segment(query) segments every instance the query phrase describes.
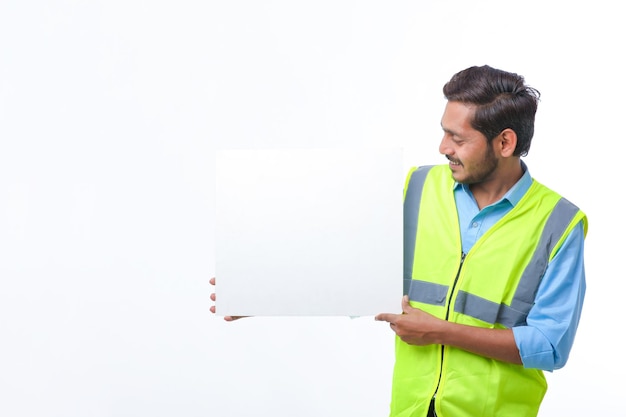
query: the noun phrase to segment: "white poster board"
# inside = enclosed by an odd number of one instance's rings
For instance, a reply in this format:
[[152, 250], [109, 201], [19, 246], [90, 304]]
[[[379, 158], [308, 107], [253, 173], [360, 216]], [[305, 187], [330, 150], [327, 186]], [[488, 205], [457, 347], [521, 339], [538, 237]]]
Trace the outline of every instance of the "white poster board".
[[400, 310], [402, 291], [402, 205], [404, 178], [401, 149], [298, 149], [294, 150], [227, 150], [218, 152], [216, 168], [216, 315], [290, 316], [365, 316]]

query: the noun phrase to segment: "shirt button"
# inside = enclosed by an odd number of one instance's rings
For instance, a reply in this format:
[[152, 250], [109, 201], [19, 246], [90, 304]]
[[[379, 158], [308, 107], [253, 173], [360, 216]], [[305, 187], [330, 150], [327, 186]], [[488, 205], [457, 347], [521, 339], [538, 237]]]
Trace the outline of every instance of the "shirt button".
[[478, 226], [478, 222], [473, 222], [472, 225], [473, 228], [477, 228]]

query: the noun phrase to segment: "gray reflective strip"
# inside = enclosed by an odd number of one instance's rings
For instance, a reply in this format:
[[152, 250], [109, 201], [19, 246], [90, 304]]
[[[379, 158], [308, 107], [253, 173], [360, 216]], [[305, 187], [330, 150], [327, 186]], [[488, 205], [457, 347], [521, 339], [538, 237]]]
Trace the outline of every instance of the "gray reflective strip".
[[417, 280], [411, 280], [408, 293], [410, 300], [433, 305], [445, 305], [447, 293], [448, 293], [448, 286]]
[[404, 285], [403, 294], [408, 294], [409, 288], [411, 284], [417, 228], [418, 215], [422, 192], [426, 176], [433, 165], [420, 167], [413, 171], [407, 185], [404, 201], [404, 250], [403, 254], [404, 258], [404, 275], [403, 273]]
[[455, 311], [461, 313], [465, 314], [489, 323], [495, 323], [499, 314], [500, 304], [485, 299], [463, 291], [459, 291], [455, 301]]
[[551, 253], [573, 219], [578, 212], [578, 208], [565, 199], [561, 198], [550, 215], [544, 227], [539, 243], [531, 260], [523, 273], [510, 306], [493, 302], [465, 292], [459, 292], [455, 304], [455, 311], [481, 320], [491, 324], [499, 323], [509, 328], [525, 323], [528, 313], [533, 305], [535, 296], [548, 264]]
[[504, 304], [499, 304], [460, 290], [455, 301], [455, 311], [465, 314], [491, 324], [500, 323], [508, 327], [513, 327], [519, 321], [520, 317], [525, 320], [526, 315], [519, 312]]
[[[528, 311], [533, 303], [538, 287], [547, 267], [549, 261], [550, 255], [579, 210], [576, 206], [564, 198], [561, 198], [553, 210], [544, 227], [540, 241], [531, 261], [524, 272], [517, 289], [513, 300], [512, 307], [521, 310], [528, 306]], [[514, 304], [518, 302], [521, 303], [518, 307]]]

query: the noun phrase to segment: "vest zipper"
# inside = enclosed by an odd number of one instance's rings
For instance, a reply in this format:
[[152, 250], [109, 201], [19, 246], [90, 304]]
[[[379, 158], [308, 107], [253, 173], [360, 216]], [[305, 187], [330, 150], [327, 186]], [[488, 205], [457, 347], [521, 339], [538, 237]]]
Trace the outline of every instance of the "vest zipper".
[[459, 267], [452, 286], [451, 288], [450, 295], [450, 296], [448, 300], [448, 304], [447, 306], [445, 320], [447, 321], [449, 317], [451, 303], [452, 299], [460, 274], [466, 255], [463, 251], [462, 253]]
[[[460, 274], [466, 255], [464, 252], [462, 252], [459, 267], [453, 283], [451, 287], [450, 295], [448, 300], [446, 312], [445, 320], [448, 321], [449, 317], [451, 303], [452, 299]], [[437, 385], [435, 391], [433, 395], [433, 399], [435, 397], [440, 385], [443, 369], [444, 351], [444, 347], [442, 344], [441, 349], [441, 356], [440, 371], [438, 380]]]

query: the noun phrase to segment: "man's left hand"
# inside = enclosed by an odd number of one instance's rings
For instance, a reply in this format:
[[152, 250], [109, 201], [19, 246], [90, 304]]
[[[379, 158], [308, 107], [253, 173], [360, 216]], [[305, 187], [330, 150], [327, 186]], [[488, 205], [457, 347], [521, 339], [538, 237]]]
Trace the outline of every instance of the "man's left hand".
[[375, 316], [375, 320], [388, 322], [392, 330], [406, 343], [419, 346], [438, 343], [437, 336], [446, 322], [431, 315], [417, 308], [412, 307], [409, 303], [408, 296], [405, 295], [402, 300], [402, 314], [382, 313]]

